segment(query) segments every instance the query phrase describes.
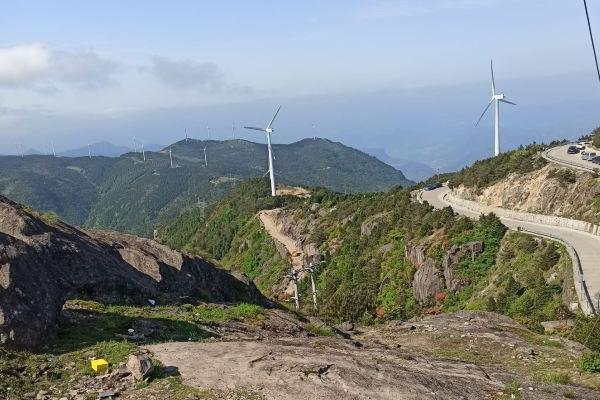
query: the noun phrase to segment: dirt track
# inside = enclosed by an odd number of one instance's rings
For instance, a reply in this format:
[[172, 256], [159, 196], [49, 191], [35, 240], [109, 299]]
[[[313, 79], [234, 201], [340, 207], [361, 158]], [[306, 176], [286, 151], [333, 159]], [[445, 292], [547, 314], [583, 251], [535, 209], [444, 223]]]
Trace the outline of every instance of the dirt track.
[[[294, 239], [282, 232], [276, 221], [276, 217], [280, 209], [274, 209], [272, 210], [266, 210], [260, 211], [258, 215], [264, 228], [271, 237], [285, 246], [291, 259], [292, 268], [294, 271], [302, 268], [304, 259], [302, 249], [297, 246]], [[293, 287], [290, 282], [284, 292], [289, 295], [293, 295]]]

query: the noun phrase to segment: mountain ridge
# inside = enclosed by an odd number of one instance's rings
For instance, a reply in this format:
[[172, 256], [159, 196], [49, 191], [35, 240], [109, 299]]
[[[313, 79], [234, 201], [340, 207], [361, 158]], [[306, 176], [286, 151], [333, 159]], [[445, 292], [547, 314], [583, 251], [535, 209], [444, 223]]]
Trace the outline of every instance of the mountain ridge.
[[[98, 156], [69, 158], [35, 155], [22, 157], [14, 156], [0, 156], [0, 167], [5, 174], [0, 179], [0, 194], [43, 211], [54, 211], [68, 222], [85, 227], [113, 229], [150, 237], [155, 227], [178, 216], [182, 211], [192, 208], [203, 208], [220, 198], [241, 180], [261, 176], [266, 172], [267, 160], [266, 145], [239, 139], [226, 141], [185, 139], [163, 148], [158, 152], [129, 152], [115, 158]], [[276, 179], [279, 183], [295, 185], [322, 186], [336, 191], [359, 192], [381, 191], [396, 185], [412, 185], [400, 171], [366, 154], [342, 144], [324, 139], [306, 139], [295, 143], [274, 145]], [[204, 146], [207, 146], [207, 167], [204, 158]], [[171, 165], [169, 150], [173, 160], [173, 169]]]

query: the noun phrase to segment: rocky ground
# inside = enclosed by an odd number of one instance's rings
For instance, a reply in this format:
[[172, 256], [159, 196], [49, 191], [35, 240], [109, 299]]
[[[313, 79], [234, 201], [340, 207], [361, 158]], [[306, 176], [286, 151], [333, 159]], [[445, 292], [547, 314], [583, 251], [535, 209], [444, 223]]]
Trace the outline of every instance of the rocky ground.
[[241, 388], [261, 399], [491, 399], [561, 399], [566, 398], [599, 399], [600, 393], [590, 389], [600, 384], [597, 377], [577, 373], [573, 368], [573, 363], [583, 350], [582, 346], [563, 338], [550, 338], [536, 335], [508, 318], [489, 313], [462, 312], [428, 317], [403, 323], [391, 322], [380, 326], [354, 328], [347, 323], [341, 335], [298, 337], [272, 337], [261, 340], [241, 340], [200, 343], [163, 343], [145, 347], [158, 359], [180, 373], [184, 384], [199, 388], [209, 388], [223, 393]]
[[[578, 372], [573, 364], [586, 348], [563, 337], [537, 335], [508, 318], [493, 313], [473, 312], [434, 315], [403, 322], [395, 321], [373, 326], [357, 326], [347, 323], [332, 328], [313, 318], [304, 318], [284, 310], [265, 309], [252, 305], [216, 305], [212, 304], [153, 307], [106, 306], [88, 301], [70, 301], [63, 312], [58, 338], [38, 353], [2, 352], [0, 359], [0, 399], [81, 400], [101, 398], [116, 398], [132, 400], [163, 399], [446, 399], [600, 399], [600, 376]], [[132, 354], [150, 357], [153, 368], [144, 379], [136, 379], [133, 372], [139, 371], [139, 366], [125, 365]], [[94, 356], [109, 360], [110, 368], [106, 374], [95, 375], [88, 364]]]

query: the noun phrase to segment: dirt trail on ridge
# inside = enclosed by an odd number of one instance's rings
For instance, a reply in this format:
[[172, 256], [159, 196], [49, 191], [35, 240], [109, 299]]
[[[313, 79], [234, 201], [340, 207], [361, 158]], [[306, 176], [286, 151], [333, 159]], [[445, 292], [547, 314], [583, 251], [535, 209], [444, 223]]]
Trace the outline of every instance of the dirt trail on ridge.
[[[281, 226], [277, 222], [277, 215], [281, 209], [274, 209], [270, 210], [261, 210], [258, 214], [263, 227], [272, 238], [285, 246], [291, 259], [292, 268], [294, 271], [303, 267], [303, 261], [304, 259], [302, 249], [297, 246], [296, 241], [281, 230]], [[293, 287], [290, 281], [288, 284], [284, 293], [291, 295], [293, 294]]]

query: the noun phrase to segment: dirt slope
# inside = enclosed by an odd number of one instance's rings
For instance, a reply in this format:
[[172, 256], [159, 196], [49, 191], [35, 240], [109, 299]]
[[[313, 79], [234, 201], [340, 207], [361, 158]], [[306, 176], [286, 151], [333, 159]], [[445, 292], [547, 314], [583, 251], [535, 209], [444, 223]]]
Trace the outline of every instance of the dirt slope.
[[[291, 260], [291, 266], [294, 271], [302, 268], [304, 258], [302, 249], [298, 247], [294, 239], [283, 232], [280, 225], [277, 222], [277, 216], [281, 209], [273, 209], [271, 210], [264, 210], [259, 212], [259, 217], [263, 227], [272, 238], [285, 246]], [[293, 286], [290, 280], [284, 291], [284, 295], [293, 295]]]

